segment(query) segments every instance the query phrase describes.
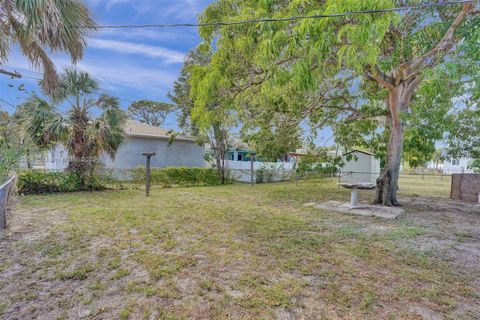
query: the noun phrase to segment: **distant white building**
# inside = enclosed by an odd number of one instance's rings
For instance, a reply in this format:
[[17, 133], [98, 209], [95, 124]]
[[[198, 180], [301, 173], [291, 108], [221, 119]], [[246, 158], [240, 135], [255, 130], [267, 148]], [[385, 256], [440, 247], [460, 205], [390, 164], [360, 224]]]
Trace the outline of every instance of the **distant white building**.
[[360, 150], [353, 150], [344, 154], [342, 157], [345, 166], [341, 170], [341, 174], [342, 182], [349, 183], [353, 183], [376, 184], [376, 180], [380, 173], [380, 160], [375, 158], [375, 154], [366, 151]]
[[455, 159], [446, 160], [441, 163], [437, 164], [433, 162], [429, 162], [428, 168], [432, 169], [436, 169], [440, 171], [445, 174], [462, 173], [473, 173], [473, 170], [468, 168], [473, 161], [473, 158], [457, 158], [459, 159], [453, 158]]

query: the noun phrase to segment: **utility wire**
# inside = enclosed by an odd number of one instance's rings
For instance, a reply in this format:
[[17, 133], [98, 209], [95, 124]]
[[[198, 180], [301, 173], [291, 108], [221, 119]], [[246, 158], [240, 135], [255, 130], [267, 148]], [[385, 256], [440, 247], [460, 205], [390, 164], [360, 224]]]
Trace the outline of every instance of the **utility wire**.
[[[135, 100], [125, 98], [125, 96], [123, 93], [116, 91], [99, 87], [99, 88], [91, 93], [99, 95], [105, 92], [110, 92], [120, 100], [125, 102], [129, 104], [133, 103]], [[32, 76], [24, 75], [16, 71], [13, 71], [5, 70], [6, 72], [13, 73], [19, 78], [23, 78], [36, 80], [40, 81], [43, 79], [36, 77]], [[181, 115], [180, 111], [173, 110], [169, 112], [174, 114]], [[33, 71], [30, 72], [32, 72], [41, 75], [41, 73]], [[120, 95], [124, 95], [124, 97], [120, 97]], [[13, 105], [9, 103], [13, 108], [14, 106]], [[104, 92], [99, 92], [102, 91]]]
[[384, 13], [405, 11], [415, 9], [446, 6], [459, 4], [474, 3], [478, 2], [478, 0], [457, 0], [455, 1], [449, 1], [433, 3], [429, 3], [382, 9], [363, 10], [357, 11], [351, 11], [340, 13], [309, 15], [295, 16], [279, 18], [269, 18], [251, 19], [236, 21], [217, 22], [199, 23], [160, 24], [125, 25], [108, 25], [86, 26], [82, 26], [83, 28], [96, 29], [115, 29], [138, 28], [165, 28], [190, 27], [228, 26], [248, 24], [272, 22], [285, 22], [309, 19], [317, 19], [341, 17], [364, 14], [369, 14]]
[[8, 101], [0, 97], [0, 100], [7, 104], [8, 105], [14, 108], [15, 108], [15, 105]]

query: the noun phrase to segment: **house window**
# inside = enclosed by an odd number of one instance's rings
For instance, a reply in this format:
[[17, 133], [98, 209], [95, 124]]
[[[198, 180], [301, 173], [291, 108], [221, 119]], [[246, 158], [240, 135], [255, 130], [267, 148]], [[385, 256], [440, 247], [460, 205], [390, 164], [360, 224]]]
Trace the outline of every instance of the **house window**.
[[238, 161], [242, 161], [243, 157], [243, 155], [242, 154], [238, 154]]
[[452, 165], [459, 165], [460, 164], [460, 160], [458, 159], [452, 159]]

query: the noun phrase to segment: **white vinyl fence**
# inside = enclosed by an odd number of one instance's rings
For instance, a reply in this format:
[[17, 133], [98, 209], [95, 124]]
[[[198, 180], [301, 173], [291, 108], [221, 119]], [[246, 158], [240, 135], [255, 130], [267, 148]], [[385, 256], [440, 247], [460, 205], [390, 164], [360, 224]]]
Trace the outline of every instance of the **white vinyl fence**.
[[[295, 173], [295, 163], [277, 162], [260, 162], [254, 161], [253, 164], [254, 178], [254, 182], [273, 182], [290, 180]], [[229, 170], [234, 180], [242, 182], [251, 182], [251, 162], [241, 161], [225, 160], [227, 169]]]

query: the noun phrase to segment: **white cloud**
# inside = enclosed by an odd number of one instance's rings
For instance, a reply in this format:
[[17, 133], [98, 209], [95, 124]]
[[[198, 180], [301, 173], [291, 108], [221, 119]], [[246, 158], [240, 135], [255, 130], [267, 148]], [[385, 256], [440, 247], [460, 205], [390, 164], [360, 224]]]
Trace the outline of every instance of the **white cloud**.
[[[164, 69], [134, 65], [128, 61], [119, 63], [100, 61], [93, 61], [83, 60], [77, 63], [76, 67], [93, 75], [93, 77], [99, 81], [102, 88], [115, 90], [124, 91], [124, 88], [129, 88], [144, 92], [149, 92], [155, 95], [159, 95], [164, 94], [173, 87], [173, 83], [177, 77], [177, 70], [171, 70], [169, 71]], [[24, 75], [40, 78], [42, 77], [41, 70], [33, 71], [27, 60], [23, 58], [13, 58], [8, 61], [8, 69], [18, 71]], [[70, 60], [65, 57], [55, 57], [54, 62], [58, 71], [62, 72], [63, 68], [71, 66]], [[36, 82], [36, 80], [31, 81]]]
[[102, 39], [94, 38], [90, 38], [88, 42], [88, 46], [100, 49], [111, 50], [123, 53], [139, 54], [150, 57], [156, 58], [160, 58], [164, 59], [164, 62], [168, 64], [177, 63], [183, 63], [185, 57], [184, 53], [157, 46], [152, 46], [146, 45], [130, 42], [123, 41]]
[[105, 83], [107, 85], [112, 89], [116, 87], [121, 86], [139, 89], [143, 91], [153, 91], [161, 89], [170, 89], [177, 77], [176, 72], [166, 72], [162, 70], [129, 65], [101, 65], [85, 62], [79, 62], [76, 66], [80, 69], [90, 73], [101, 82]]
[[155, 42], [168, 43], [174, 42], [175, 44], [180, 38], [182, 41], [193, 42], [196, 38], [196, 29], [190, 28], [178, 28], [176, 29], [101, 29], [97, 35], [98, 37], [107, 38], [134, 40], [142, 39], [143, 40], [154, 40]]

